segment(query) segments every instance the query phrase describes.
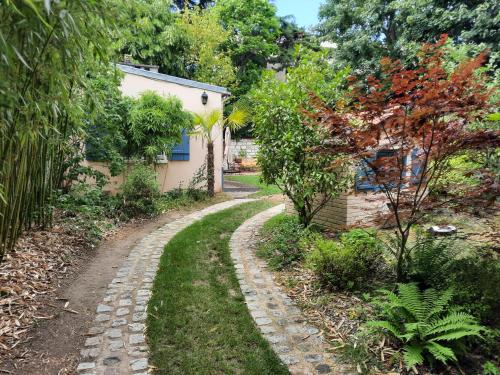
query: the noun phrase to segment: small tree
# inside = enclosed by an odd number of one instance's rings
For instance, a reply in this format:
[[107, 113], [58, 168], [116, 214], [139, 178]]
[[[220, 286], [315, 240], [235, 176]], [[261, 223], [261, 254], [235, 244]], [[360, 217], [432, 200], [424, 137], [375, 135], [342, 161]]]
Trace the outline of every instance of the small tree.
[[131, 145], [131, 154], [138, 156], [145, 157], [147, 164], [152, 164], [155, 160], [156, 156], [163, 153], [170, 154], [173, 147], [181, 142], [182, 138], [182, 131], [192, 129], [193, 118], [190, 113], [183, 110], [182, 102], [177, 98], [172, 96], [165, 98], [151, 91], [146, 91], [138, 98], [132, 106], [130, 113], [130, 126], [129, 131], [133, 142]]
[[312, 110], [309, 105], [309, 92], [314, 92], [327, 102], [332, 103], [340, 98], [342, 84], [348, 71], [334, 72], [331, 68], [327, 56], [321, 53], [311, 53], [307, 52], [296, 56], [298, 63], [296, 67], [289, 70], [284, 83], [271, 74], [266, 74], [258, 86], [250, 93], [249, 97], [253, 110], [254, 134], [259, 147], [258, 161], [262, 171], [262, 179], [269, 184], [276, 184], [292, 202], [298, 214], [301, 224], [308, 226], [315, 215], [331, 198], [335, 197], [347, 188], [350, 180], [345, 171], [347, 163], [338, 163], [333, 170], [327, 170], [334, 161], [338, 159], [336, 155], [324, 153], [309, 153], [308, 149], [324, 147], [328, 141], [326, 132], [318, 128], [304, 126], [303, 122], [307, 120], [303, 112], [304, 107]]
[[[340, 114], [322, 104], [319, 98], [313, 99], [314, 107], [320, 112], [309, 113], [310, 117], [318, 124], [329, 129], [332, 141], [322, 150], [335, 155], [344, 154], [361, 162], [363, 178], [386, 195], [391, 212], [383, 218], [393, 220], [396, 227], [397, 240], [392, 248], [396, 261], [396, 270], [398, 282], [404, 279], [405, 269], [411, 250], [408, 241], [412, 226], [420, 221], [428, 210], [450, 201], [432, 201], [428, 196], [429, 190], [444, 172], [450, 158], [466, 150], [477, 150], [500, 145], [498, 132], [483, 130], [474, 130], [473, 123], [487, 114], [490, 91], [486, 87], [485, 78], [478, 70], [485, 60], [484, 54], [461, 64], [449, 75], [443, 67], [443, 48], [447, 36], [443, 36], [438, 43], [423, 45], [420, 55], [420, 62], [417, 68], [412, 70], [404, 69], [397, 60], [383, 59], [381, 63], [383, 75], [381, 79], [369, 77], [367, 89], [361, 88], [354, 89], [352, 112], [347, 116]], [[491, 203], [492, 195], [488, 196], [487, 191], [497, 187], [486, 170], [475, 170], [476, 174], [482, 177], [483, 182], [478, 189], [468, 191], [463, 198], [469, 203], [478, 201], [473, 198], [484, 198]]]
[[240, 128], [245, 124], [247, 116], [246, 112], [235, 108], [227, 118], [224, 118], [222, 112], [219, 110], [214, 110], [206, 114], [194, 114], [194, 125], [198, 127], [192, 134], [201, 136], [204, 141], [207, 142], [207, 174], [208, 196], [213, 197], [215, 193], [214, 152], [214, 142], [213, 131], [215, 127], [220, 126], [223, 128], [226, 126], [233, 130]]

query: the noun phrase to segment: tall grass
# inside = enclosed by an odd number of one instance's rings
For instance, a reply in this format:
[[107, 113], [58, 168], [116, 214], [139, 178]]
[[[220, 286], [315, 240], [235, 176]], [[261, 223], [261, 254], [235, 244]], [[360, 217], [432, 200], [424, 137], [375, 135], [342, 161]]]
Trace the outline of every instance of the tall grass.
[[109, 44], [109, 26], [103, 21], [107, 18], [108, 2], [97, 0], [62, 0], [57, 2], [52, 0], [0, 0], [0, 209], [0, 262], [6, 252], [13, 247], [23, 228], [34, 224], [44, 226], [51, 224], [51, 199], [54, 189], [60, 184], [64, 174], [64, 167], [70, 141], [81, 135], [83, 122], [82, 98], [84, 94], [84, 68], [86, 59], [91, 56], [102, 60], [107, 55], [104, 46]]

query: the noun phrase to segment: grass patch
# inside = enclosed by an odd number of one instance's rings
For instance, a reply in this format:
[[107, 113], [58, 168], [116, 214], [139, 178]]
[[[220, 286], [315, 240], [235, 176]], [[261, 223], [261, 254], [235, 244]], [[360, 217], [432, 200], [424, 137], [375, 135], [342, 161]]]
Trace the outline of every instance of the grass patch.
[[268, 185], [260, 181], [260, 175], [237, 175], [225, 176], [225, 180], [237, 182], [247, 185], [259, 188], [259, 191], [251, 195], [253, 197], [265, 196], [270, 195], [281, 194], [281, 190], [275, 185]]
[[159, 271], [154, 282], [153, 293], [148, 309], [147, 330], [148, 340], [152, 353], [150, 357], [159, 374], [288, 374], [288, 370], [282, 364], [255, 326], [244, 302], [230, 256], [229, 241], [231, 234], [247, 219], [272, 205], [266, 202], [251, 202], [210, 215], [195, 223], [176, 235], [167, 245], [161, 259]]

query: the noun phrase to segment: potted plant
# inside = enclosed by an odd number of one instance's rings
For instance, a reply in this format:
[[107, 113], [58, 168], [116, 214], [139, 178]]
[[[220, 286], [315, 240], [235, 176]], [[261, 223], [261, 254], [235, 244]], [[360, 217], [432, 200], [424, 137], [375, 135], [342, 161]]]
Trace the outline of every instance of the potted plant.
[[238, 164], [241, 164], [243, 159], [247, 156], [247, 154], [245, 150], [240, 150], [237, 157], [236, 155], [234, 158], [234, 162]]

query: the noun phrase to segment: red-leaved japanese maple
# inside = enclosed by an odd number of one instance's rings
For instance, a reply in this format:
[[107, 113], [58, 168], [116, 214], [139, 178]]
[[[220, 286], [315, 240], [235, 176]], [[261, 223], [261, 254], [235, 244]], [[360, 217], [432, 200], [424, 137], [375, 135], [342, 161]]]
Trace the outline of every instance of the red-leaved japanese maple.
[[[437, 43], [424, 45], [420, 51], [419, 64], [415, 69], [406, 69], [397, 61], [386, 59], [381, 60], [382, 78], [369, 77], [367, 82], [362, 85], [352, 82], [353, 90], [352, 103], [347, 113], [338, 113], [333, 109], [326, 107], [318, 98], [311, 98], [316, 111], [309, 116], [313, 124], [329, 128], [332, 141], [320, 151], [345, 155], [348, 159], [360, 161], [360, 167], [364, 169], [364, 178], [379, 191], [384, 193], [388, 201], [390, 221], [396, 226], [397, 245], [392, 247], [396, 262], [396, 273], [399, 281], [404, 279], [405, 269], [411, 250], [408, 241], [412, 226], [418, 222], [432, 205], [443, 204], [427, 197], [432, 184], [444, 173], [449, 158], [466, 150], [477, 150], [499, 146], [499, 132], [472, 129], [471, 124], [488, 114], [490, 92], [485, 85], [486, 78], [479, 70], [486, 57], [484, 53], [459, 65], [452, 73], [447, 73], [443, 67], [445, 35]], [[485, 177], [480, 189], [468, 192], [465, 198], [472, 202], [474, 198], [489, 198], [488, 191], [498, 190], [495, 179], [487, 178], [487, 171], [476, 171]]]

